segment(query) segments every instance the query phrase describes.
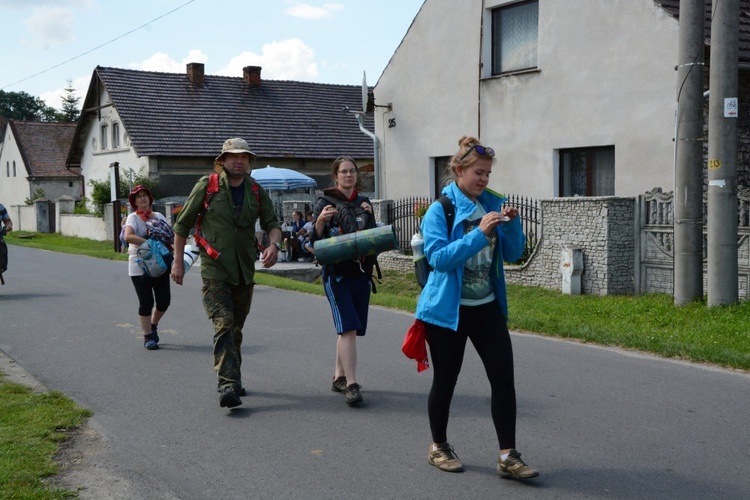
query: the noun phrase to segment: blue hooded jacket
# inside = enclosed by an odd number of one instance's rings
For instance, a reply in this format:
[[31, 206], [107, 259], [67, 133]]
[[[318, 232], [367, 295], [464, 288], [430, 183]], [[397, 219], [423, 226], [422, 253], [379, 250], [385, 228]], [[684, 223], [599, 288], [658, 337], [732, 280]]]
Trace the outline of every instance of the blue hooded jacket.
[[[476, 211], [476, 205], [453, 183], [443, 188], [443, 194], [449, 198], [455, 207], [454, 223], [449, 236], [444, 211], [440, 203], [431, 204], [421, 224], [421, 231], [424, 238], [424, 253], [433, 270], [418, 300], [416, 318], [428, 323], [454, 330], [458, 328], [458, 317], [465, 262], [487, 245], [488, 241], [483, 232], [477, 229], [465, 235], [462, 223]], [[504, 317], [508, 317], [506, 290], [503, 261], [514, 262], [522, 256], [526, 239], [522, 229], [520, 216], [496, 227], [497, 243], [495, 247], [490, 274], [495, 296]], [[508, 199], [486, 188], [477, 199], [486, 212], [497, 211]]]

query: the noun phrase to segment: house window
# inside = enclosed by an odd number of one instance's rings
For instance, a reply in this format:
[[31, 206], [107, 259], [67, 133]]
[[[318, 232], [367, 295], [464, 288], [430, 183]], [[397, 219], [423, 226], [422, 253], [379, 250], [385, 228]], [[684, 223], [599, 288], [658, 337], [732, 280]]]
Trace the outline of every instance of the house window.
[[533, 0], [509, 5], [492, 10], [492, 71], [493, 75], [537, 67], [538, 26], [538, 0]]
[[615, 192], [615, 156], [614, 146], [571, 149], [560, 150], [560, 186], [559, 192], [562, 197], [577, 196], [613, 196]]
[[13, 177], [16, 177], [17, 174], [16, 169], [16, 163], [17, 162], [13, 161]]
[[119, 123], [113, 123], [112, 128], [112, 148], [115, 149], [119, 148], [120, 142]]
[[106, 124], [102, 124], [101, 127], [100, 139], [101, 145], [101, 150], [105, 150], [109, 147], [107, 145], [108, 143], [108, 137], [107, 139], [108, 128]]
[[6, 177], [10, 177], [10, 164], [7, 160], [6, 163]]

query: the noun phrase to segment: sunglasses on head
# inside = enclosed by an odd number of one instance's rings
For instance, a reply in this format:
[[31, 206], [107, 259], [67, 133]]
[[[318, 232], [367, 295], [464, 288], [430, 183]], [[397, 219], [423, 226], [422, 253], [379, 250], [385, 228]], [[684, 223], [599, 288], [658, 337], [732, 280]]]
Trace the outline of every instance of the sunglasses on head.
[[468, 149], [460, 159], [459, 162], [460, 163], [473, 151], [471, 150], [476, 150], [479, 155], [487, 156], [493, 158], [495, 155], [494, 149], [490, 147], [485, 147], [477, 144]]

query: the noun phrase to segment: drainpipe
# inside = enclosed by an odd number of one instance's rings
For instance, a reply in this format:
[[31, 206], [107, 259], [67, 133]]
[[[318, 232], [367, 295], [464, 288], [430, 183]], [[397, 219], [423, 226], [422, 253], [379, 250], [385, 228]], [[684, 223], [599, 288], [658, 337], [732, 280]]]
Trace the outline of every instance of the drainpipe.
[[374, 156], [374, 195], [375, 199], [379, 199], [380, 195], [380, 142], [377, 136], [372, 132], [366, 129], [364, 125], [364, 113], [360, 112], [354, 112], [355, 115], [359, 124], [360, 129], [364, 134], [368, 136], [373, 140]]

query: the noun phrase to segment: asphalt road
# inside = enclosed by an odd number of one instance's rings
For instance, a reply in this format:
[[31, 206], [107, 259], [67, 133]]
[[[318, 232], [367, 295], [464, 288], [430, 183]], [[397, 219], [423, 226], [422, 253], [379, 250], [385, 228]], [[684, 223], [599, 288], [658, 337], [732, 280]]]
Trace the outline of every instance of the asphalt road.
[[145, 351], [137, 326], [136, 297], [123, 263], [10, 246], [10, 269], [0, 293], [0, 349], [51, 390], [59, 390], [93, 411], [89, 432], [96, 442], [80, 459], [73, 479], [85, 487], [81, 498], [274, 498], [297, 499], [358, 498], [723, 498], [750, 498], [750, 375], [527, 334], [513, 334], [518, 398], [518, 450], [542, 475], [529, 483], [503, 479], [495, 474], [497, 447], [489, 412], [489, 388], [476, 353], [469, 347], [454, 399], [448, 437], [467, 469], [463, 474], [443, 473], [425, 463], [430, 435], [425, 408], [432, 370], [417, 374], [415, 363], [401, 355], [401, 340], [413, 318], [408, 314], [372, 307], [368, 335], [359, 341], [358, 374], [366, 404], [349, 409], [340, 394], [330, 392], [335, 339], [326, 298], [258, 287], [245, 331], [243, 382], [250, 392], [242, 407], [230, 411], [219, 407], [211, 356], [211, 327], [201, 307], [199, 273], [190, 272], [183, 287], [173, 286], [173, 304], [160, 326], [161, 350]]

